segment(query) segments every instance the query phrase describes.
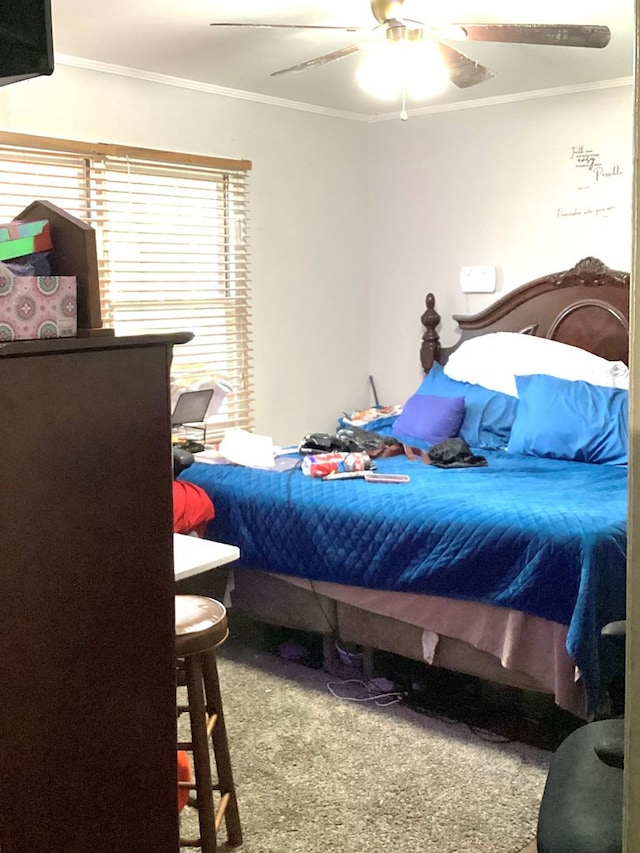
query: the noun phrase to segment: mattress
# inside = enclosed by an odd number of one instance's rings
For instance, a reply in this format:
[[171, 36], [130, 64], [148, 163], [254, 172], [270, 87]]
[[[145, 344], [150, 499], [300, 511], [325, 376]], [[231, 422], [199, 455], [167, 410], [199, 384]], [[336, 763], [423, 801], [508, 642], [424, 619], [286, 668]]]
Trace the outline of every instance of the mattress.
[[299, 468], [286, 471], [250, 469], [232, 465], [195, 464], [181, 476], [203, 487], [213, 499], [217, 516], [206, 531], [209, 537], [240, 546], [243, 565], [279, 573], [373, 589], [442, 596], [517, 610], [567, 626], [567, 651], [582, 673], [590, 708], [596, 705], [614, 664], [613, 653], [598, 635], [605, 622], [625, 617], [627, 475], [624, 466], [594, 465], [488, 451], [486, 468], [441, 469], [399, 457], [378, 461], [379, 471], [410, 474], [409, 484], [369, 484], [361, 480], [321, 481], [304, 476]]

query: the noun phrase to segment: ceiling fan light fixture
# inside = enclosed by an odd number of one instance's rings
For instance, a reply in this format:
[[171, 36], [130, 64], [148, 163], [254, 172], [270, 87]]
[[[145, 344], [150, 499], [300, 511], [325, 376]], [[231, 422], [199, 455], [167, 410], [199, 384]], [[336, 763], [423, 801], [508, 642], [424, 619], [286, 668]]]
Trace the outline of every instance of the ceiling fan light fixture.
[[401, 39], [375, 44], [362, 51], [362, 57], [357, 74], [359, 84], [369, 94], [381, 100], [396, 100], [404, 93], [413, 100], [419, 100], [435, 95], [445, 87], [449, 80], [448, 73], [436, 44], [422, 39], [416, 40]]

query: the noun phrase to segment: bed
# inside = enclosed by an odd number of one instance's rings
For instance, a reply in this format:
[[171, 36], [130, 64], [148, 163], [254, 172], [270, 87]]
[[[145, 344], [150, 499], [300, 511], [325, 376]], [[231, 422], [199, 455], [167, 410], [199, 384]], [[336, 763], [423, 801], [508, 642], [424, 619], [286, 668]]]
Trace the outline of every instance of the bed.
[[[197, 462], [180, 476], [204, 488], [215, 503], [216, 517], [206, 530], [207, 537], [239, 546], [242, 564], [234, 567], [229, 585], [230, 604], [266, 622], [323, 634], [327, 651], [339, 643], [381, 650], [508, 685], [552, 694], [559, 706], [585, 719], [596, 713], [606, 695], [606, 685], [619, 662], [599, 631], [605, 623], [625, 617], [626, 497], [626, 432], [616, 427], [616, 451], [604, 450], [597, 434], [595, 456], [538, 450], [539, 433], [529, 427], [535, 400], [559, 400], [544, 417], [544, 423], [559, 421], [563, 439], [568, 416], [563, 408], [565, 389], [584, 391], [589, 412], [600, 417], [602, 433], [628, 413], [628, 393], [622, 383], [547, 376], [546, 362], [538, 375], [518, 376], [514, 406], [512, 412], [507, 445], [469, 444], [488, 464], [447, 470], [399, 456], [377, 460], [378, 471], [409, 474], [410, 484], [368, 484], [361, 480], [323, 481], [304, 476], [299, 466], [280, 472]], [[629, 274], [608, 268], [596, 258], [585, 258], [572, 269], [538, 278], [514, 290], [475, 316], [455, 316], [461, 339], [449, 350], [440, 344], [435, 296], [427, 294], [420, 354], [426, 382], [404, 406], [419, 394], [441, 403], [439, 380], [477, 389], [475, 382], [445, 376], [471, 346], [471, 371], [482, 361], [473, 355], [490, 342], [524, 343], [523, 336], [564, 344], [586, 356], [589, 352], [613, 366], [610, 374], [623, 375], [628, 359]], [[601, 398], [619, 408], [600, 411]], [[473, 395], [463, 396], [469, 413]]]

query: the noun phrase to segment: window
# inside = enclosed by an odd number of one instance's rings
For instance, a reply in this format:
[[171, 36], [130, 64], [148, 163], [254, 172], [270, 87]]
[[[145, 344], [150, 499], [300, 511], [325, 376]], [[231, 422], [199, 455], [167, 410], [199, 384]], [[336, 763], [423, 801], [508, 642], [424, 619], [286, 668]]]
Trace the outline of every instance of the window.
[[9, 221], [35, 199], [46, 199], [93, 226], [97, 241], [103, 325], [113, 327], [118, 336], [191, 330], [195, 336], [191, 343], [175, 347], [171, 379], [177, 387], [189, 388], [221, 378], [234, 389], [209, 424], [208, 437], [221, 436], [225, 426], [252, 428], [252, 401], [247, 202], [249, 162], [223, 159], [0, 133], [0, 221]]

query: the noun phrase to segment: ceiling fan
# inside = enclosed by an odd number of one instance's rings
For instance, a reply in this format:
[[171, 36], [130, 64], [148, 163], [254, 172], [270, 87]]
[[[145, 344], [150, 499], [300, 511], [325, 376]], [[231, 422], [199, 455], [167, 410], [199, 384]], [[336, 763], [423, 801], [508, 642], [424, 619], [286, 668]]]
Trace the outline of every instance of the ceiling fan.
[[[431, 26], [421, 21], [405, 18], [402, 14], [403, 0], [371, 0], [371, 11], [378, 24], [371, 29], [359, 27], [291, 24], [243, 23], [210, 23], [211, 27], [234, 27], [315, 30], [335, 30], [345, 32], [367, 32], [371, 34], [383, 33], [387, 40], [394, 42], [416, 42], [426, 39], [436, 44], [450, 81], [461, 89], [478, 84], [495, 76], [494, 72], [449, 45], [448, 41], [510, 43], [572, 47], [603, 48], [610, 42], [611, 33], [607, 26], [567, 24], [464, 23], [441, 26]], [[272, 77], [295, 71], [300, 71], [340, 59], [355, 53], [367, 45], [365, 41], [337, 50], [284, 69], [273, 72]]]

